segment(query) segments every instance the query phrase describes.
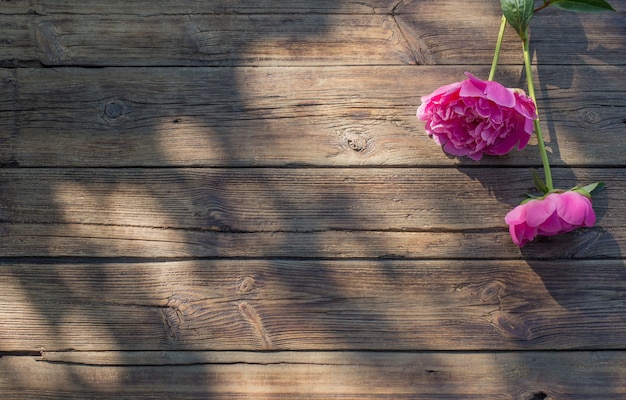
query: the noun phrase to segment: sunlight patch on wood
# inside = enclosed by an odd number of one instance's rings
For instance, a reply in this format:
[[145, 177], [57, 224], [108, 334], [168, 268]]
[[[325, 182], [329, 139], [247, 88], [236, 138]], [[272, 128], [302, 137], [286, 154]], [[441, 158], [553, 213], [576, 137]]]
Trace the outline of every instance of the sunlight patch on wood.
[[[84, 184], [69, 180], [57, 183], [53, 188], [52, 197], [59, 213], [61, 213], [65, 222], [90, 225], [131, 226], [166, 227], [174, 226], [173, 218], [167, 210], [163, 210], [158, 198], [158, 193], [152, 193], [138, 185], [118, 183], [113, 184], [105, 183], [103, 188], [101, 182], [92, 187], [88, 184]], [[137, 218], [136, 210], [143, 210], [141, 217]], [[170, 235], [177, 235], [177, 231], [170, 231]], [[185, 241], [181, 234], [178, 239]], [[83, 229], [79, 225], [78, 229]]]

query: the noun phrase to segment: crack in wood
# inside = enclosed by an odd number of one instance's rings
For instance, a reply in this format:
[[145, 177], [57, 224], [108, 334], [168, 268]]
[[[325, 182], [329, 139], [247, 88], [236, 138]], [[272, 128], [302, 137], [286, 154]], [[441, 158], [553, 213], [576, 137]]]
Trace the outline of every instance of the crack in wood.
[[394, 24], [398, 31], [400, 38], [400, 43], [409, 53], [412, 59], [411, 62], [416, 65], [425, 64], [420, 61], [417, 55], [410, 44], [404, 31], [398, 21], [395, 14], [392, 13], [390, 16]]
[[[329, 363], [286, 361], [265, 362], [257, 361], [202, 361], [180, 362], [146, 362], [142, 363], [132, 362], [95, 362], [55, 359], [48, 359], [43, 355], [39, 353], [37, 354], [21, 354], [17, 356], [31, 357], [35, 357], [37, 362], [70, 366], [110, 367], [122, 367], [126, 368], [139, 367], [178, 367], [201, 366], [234, 366], [238, 365], [247, 366], [258, 366], [303, 365], [323, 367], [331, 367], [344, 366], [351, 367], [355, 364], [347, 363]], [[426, 372], [438, 373], [438, 371], [428, 371]]]
[[404, 3], [404, 0], [400, 0], [399, 2], [394, 5], [389, 15], [391, 16], [393, 22], [399, 33], [401, 39], [401, 43], [409, 52], [412, 58], [412, 62], [417, 65], [423, 64], [423, 62], [420, 62], [420, 59], [411, 46], [407, 36], [396, 17], [397, 13], [396, 12], [399, 7]]

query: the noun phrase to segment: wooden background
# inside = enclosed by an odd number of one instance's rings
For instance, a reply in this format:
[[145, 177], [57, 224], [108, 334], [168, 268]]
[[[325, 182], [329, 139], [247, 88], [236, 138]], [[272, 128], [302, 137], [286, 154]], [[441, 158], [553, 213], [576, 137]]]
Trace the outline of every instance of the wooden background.
[[[557, 187], [603, 181], [609, 186], [594, 199], [598, 226], [534, 242], [519, 250], [511, 241], [503, 217], [532, 187], [530, 168], [541, 165], [536, 145], [501, 158], [487, 157], [480, 162], [449, 158], [427, 137], [414, 115], [421, 96], [470, 72], [486, 78], [500, 21], [499, 1], [443, 0], [324, 0], [138, 1], [2, 0], [0, 4], [0, 387], [1, 399], [202, 399], [626, 399], [626, 266], [623, 253], [626, 237], [626, 0], [610, 0], [618, 13], [580, 14], [545, 9], [532, 20], [532, 51], [540, 111]], [[496, 79], [508, 86], [525, 87], [520, 43], [509, 28]]]

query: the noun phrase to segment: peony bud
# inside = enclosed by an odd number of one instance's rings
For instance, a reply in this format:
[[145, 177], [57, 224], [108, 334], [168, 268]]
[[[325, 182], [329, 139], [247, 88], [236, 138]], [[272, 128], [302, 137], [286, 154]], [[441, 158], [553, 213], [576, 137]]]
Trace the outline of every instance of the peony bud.
[[552, 236], [568, 232], [580, 227], [590, 227], [595, 224], [596, 218], [590, 198], [575, 190], [562, 192], [553, 192], [543, 197], [526, 201], [509, 212], [505, 217], [505, 222], [509, 225], [509, 229], [513, 242], [520, 247], [524, 246], [527, 242], [533, 240], [537, 235]]

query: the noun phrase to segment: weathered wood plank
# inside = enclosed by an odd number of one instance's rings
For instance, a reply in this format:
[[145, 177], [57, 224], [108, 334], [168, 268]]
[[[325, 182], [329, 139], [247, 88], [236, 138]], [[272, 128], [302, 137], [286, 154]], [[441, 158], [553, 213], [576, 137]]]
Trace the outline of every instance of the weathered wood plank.
[[[599, 225], [519, 249], [511, 243], [502, 218], [532, 186], [526, 166], [539, 165], [535, 147], [502, 159], [486, 158], [480, 165], [446, 158], [426, 136], [414, 115], [420, 96], [461, 77], [464, 69], [486, 77], [500, 18], [497, 5], [466, 0], [279, 1], [275, 0], [183, 1], [12, 0], [0, 2], [0, 67], [38, 67], [0, 69], [0, 166], [0, 178], [0, 395], [3, 399], [82, 398], [427, 399], [624, 399], [626, 391], [626, 271], [622, 243], [626, 243], [624, 132], [626, 29], [626, 0], [610, 0], [619, 13], [586, 16], [551, 10], [533, 19], [532, 42], [543, 122], [559, 187], [602, 180], [610, 187], [595, 200]], [[509, 29], [497, 78], [511, 86], [523, 86], [519, 46]], [[53, 69], [40, 66], [115, 67]]]
[[[423, 231], [502, 229], [504, 215], [524, 198], [524, 194], [533, 190], [530, 171], [524, 168], [406, 169], [257, 169], [0, 169], [0, 214], [5, 223], [66, 224], [194, 229], [230, 232], [312, 232], [328, 230]], [[626, 217], [623, 212], [624, 173], [622, 169], [597, 169], [555, 170], [556, 187], [570, 188], [577, 184], [603, 181], [609, 186], [596, 203], [600, 227], [607, 228], [624, 228]]]
[[[181, 5], [169, 2], [164, 8], [164, 2], [144, 3], [118, 1], [106, 6], [94, 0], [77, 6], [69, 2], [19, 2], [0, 15], [0, 23], [6, 29], [1, 64], [18, 65], [34, 61], [52, 66], [69, 65], [144, 65], [246, 65], [411, 64], [490, 64], [500, 18], [498, 5], [486, 2], [461, 1], [368, 2], [339, 2], [331, 6], [327, 0], [318, 5], [302, 1], [285, 6], [283, 1], [265, 1], [250, 7], [251, 2], [205, 2], [201, 5]], [[536, 40], [535, 48], [542, 64], [584, 64], [590, 59], [623, 66], [625, 52], [624, 20], [626, 1], [613, 0], [618, 13], [588, 16], [549, 11], [535, 18], [532, 29]], [[520, 60], [519, 44], [511, 30], [503, 49], [501, 62], [518, 64]]]
[[626, 278], [623, 260], [542, 262], [536, 261], [347, 261], [329, 260], [309, 261], [281, 260], [198, 260], [181, 262], [121, 263], [23, 263], [5, 262], [0, 265], [0, 318], [0, 351], [44, 350], [48, 351], [81, 350], [403, 350], [623, 349], [626, 343]]
[[[231, 0], [227, 2], [218, 0], [190, 1], [184, 3], [165, 0], [153, 0], [142, 4], [120, 0], [110, 0], [105, 4], [96, 0], [84, 0], [78, 3], [72, 0], [12, 0], [0, 8], [0, 14], [7, 14], [11, 15], [20, 14], [50, 15], [57, 14], [90, 14], [107, 15], [126, 14], [142, 16], [163, 15], [216, 14], [325, 14], [359, 14], [388, 13], [399, 5], [399, 0], [364, 0], [359, 2], [330, 0], [291, 0], [287, 2], [279, 0]], [[400, 7], [396, 12], [401, 12], [404, 7]]]
[[606, 351], [600, 352], [450, 353], [371, 353], [363, 352], [319, 353], [229, 353], [126, 353], [122, 352], [88, 353], [46, 353], [40, 357], [0, 357], [0, 388], [5, 399], [82, 399], [86, 398], [181, 399], [213, 398], [218, 399], [403, 399], [499, 399], [522, 400], [551, 399], [586, 400], [592, 398], [620, 400], [626, 396], [626, 357], [623, 352]]
[[[21, 69], [16, 72], [2, 71], [5, 76], [15, 73], [16, 77], [6, 81], [6, 108], [14, 99], [14, 111], [0, 114], [1, 133], [0, 163], [27, 166], [274, 166], [294, 165], [341, 166], [364, 165], [426, 166], [474, 165], [474, 161], [449, 159], [424, 133], [423, 124], [414, 116], [421, 97], [446, 83], [463, 79], [463, 67], [330, 67], [326, 68], [173, 68], [49, 69]], [[625, 165], [626, 142], [619, 140], [625, 129], [626, 89], [625, 69], [618, 67], [542, 67], [538, 74], [540, 89], [538, 94], [544, 130], [554, 165], [602, 165], [615, 167]], [[536, 146], [530, 146], [522, 152], [513, 151], [507, 158], [483, 158], [481, 165], [540, 165]], [[521, 66], [500, 69], [499, 79], [511, 87], [524, 86], [520, 80]], [[479, 76], [487, 76], [487, 67], [468, 68]]]
[[[406, 39], [418, 64], [490, 64], [501, 16], [500, 8], [498, 2], [446, 1], [411, 0], [403, 2], [398, 8], [396, 20]], [[624, 65], [626, 50], [625, 32], [626, 0], [611, 0], [610, 2], [618, 12], [599, 14], [578, 14], [556, 9], [546, 9], [534, 16], [530, 28], [531, 44], [534, 55], [534, 60], [543, 65], [601, 64], [605, 62], [616, 65]], [[520, 64], [520, 39], [509, 25], [506, 32], [500, 59], [500, 64]], [[608, 51], [616, 51], [612, 56], [607, 55]]]
[[277, 257], [284, 258], [354, 258], [407, 259], [574, 259], [623, 258], [622, 243], [626, 243], [626, 232], [621, 227], [605, 228], [601, 226], [551, 238], [542, 238], [530, 243], [521, 250], [513, 245], [505, 225], [491, 230], [473, 231], [470, 227], [459, 232], [369, 231], [263, 232], [224, 232], [205, 230], [75, 224], [38, 224], [0, 223], [0, 254], [4, 257], [126, 257], [167, 259], [192, 257], [259, 258]]
[[413, 58], [398, 26], [390, 15], [371, 14], [365, 15], [328, 14], [240, 15], [215, 14], [159, 15], [144, 16], [121, 14], [110, 15], [90, 14], [82, 15], [64, 14], [45, 16], [0, 15], [0, 24], [8, 26], [6, 36], [16, 38], [6, 41], [0, 63], [8, 66], [38, 63], [49, 66], [189, 66], [275, 65], [410, 64]]

